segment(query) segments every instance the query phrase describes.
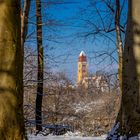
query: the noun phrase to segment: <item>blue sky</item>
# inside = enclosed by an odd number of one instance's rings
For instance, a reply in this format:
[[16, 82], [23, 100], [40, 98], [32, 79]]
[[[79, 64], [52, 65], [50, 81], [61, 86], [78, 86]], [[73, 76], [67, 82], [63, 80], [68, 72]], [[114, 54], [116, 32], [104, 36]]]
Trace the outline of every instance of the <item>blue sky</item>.
[[[100, 21], [99, 16], [96, 15], [93, 7], [89, 5], [89, 0], [72, 0], [64, 0], [67, 4], [57, 4], [48, 6], [46, 3], [43, 3], [42, 8], [43, 21], [48, 22], [49, 19], [54, 25], [52, 26], [43, 26], [43, 46], [45, 49], [46, 62], [51, 68], [54, 72], [61, 71], [65, 73], [71, 80], [76, 81], [77, 71], [77, 61], [79, 53], [83, 50], [87, 54], [88, 60], [89, 72], [94, 73], [98, 70], [108, 71], [112, 71], [117, 68], [117, 54], [115, 50], [116, 46], [115, 45], [115, 33], [111, 33], [107, 35], [114, 41], [112, 41], [106, 38], [102, 35], [90, 36], [86, 38], [80, 36], [84, 33], [89, 32], [94, 29], [87, 21], [85, 25], [85, 20], [92, 20], [93, 24], [100, 25]], [[103, 5], [98, 3], [97, 8], [101, 10], [101, 14], [106, 21], [106, 25], [111, 21], [107, 20], [113, 18], [106, 8], [105, 10]], [[35, 11], [34, 2], [33, 0], [30, 15], [30, 21], [35, 21]], [[36, 48], [36, 42], [35, 35], [33, 40], [25, 44]], [[30, 24], [29, 28], [29, 32], [35, 31], [35, 25]], [[106, 57], [111, 54], [114, 57]], [[108, 12], [108, 15], [104, 14]], [[111, 26], [113, 26], [113, 21]], [[48, 0], [43, 1], [46, 2]], [[100, 55], [100, 57], [96, 56]], [[96, 0], [91, 0], [94, 1]]]

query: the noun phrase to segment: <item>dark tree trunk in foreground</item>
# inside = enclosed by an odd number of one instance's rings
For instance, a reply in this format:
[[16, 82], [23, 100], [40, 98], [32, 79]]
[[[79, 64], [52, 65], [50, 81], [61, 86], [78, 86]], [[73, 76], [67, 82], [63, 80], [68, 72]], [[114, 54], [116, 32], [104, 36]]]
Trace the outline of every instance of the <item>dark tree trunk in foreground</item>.
[[36, 0], [36, 9], [37, 25], [37, 41], [38, 57], [38, 73], [37, 78], [38, 82], [37, 87], [36, 105], [36, 130], [38, 130], [38, 132], [42, 130], [42, 106], [43, 90], [43, 54], [42, 39], [42, 22], [41, 7], [41, 0]]
[[140, 1], [138, 0], [129, 0], [129, 1], [128, 22], [124, 50], [123, 70], [123, 74], [122, 79], [123, 80], [122, 84], [122, 93], [123, 91], [122, 98], [122, 106], [122, 127], [125, 128], [124, 133], [128, 134], [129, 133], [133, 135], [140, 133]]
[[128, 16], [128, 22], [126, 36], [124, 49], [123, 60], [123, 64], [122, 83], [122, 100], [119, 115], [121, 115], [121, 122], [118, 121], [116, 126], [112, 129], [113, 131], [109, 133], [108, 139], [112, 139], [113, 140], [113, 137], [117, 137], [117, 135], [124, 135], [124, 138], [127, 140], [131, 137], [135, 136], [135, 140], [139, 140], [137, 136], [140, 132], [140, 0], [129, 0], [128, 7], [129, 7]]
[[21, 39], [20, 12], [20, 1], [18, 0], [0, 0], [0, 139], [3, 140], [22, 140], [25, 138], [24, 129], [23, 106], [23, 49], [21, 46]]

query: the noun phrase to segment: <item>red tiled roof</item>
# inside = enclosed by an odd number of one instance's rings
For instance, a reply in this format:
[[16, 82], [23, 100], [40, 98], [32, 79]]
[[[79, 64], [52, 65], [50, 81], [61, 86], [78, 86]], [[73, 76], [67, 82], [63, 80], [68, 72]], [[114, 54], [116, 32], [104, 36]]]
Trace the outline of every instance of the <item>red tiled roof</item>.
[[78, 62], [86, 62], [87, 60], [86, 56], [82, 55], [80, 57], [79, 55]]

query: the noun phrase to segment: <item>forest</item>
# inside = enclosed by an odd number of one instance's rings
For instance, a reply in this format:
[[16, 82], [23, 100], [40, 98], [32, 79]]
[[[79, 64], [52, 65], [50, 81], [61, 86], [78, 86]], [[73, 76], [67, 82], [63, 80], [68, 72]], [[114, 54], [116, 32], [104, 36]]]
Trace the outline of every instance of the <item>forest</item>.
[[0, 140], [68, 140], [140, 140], [140, 0], [0, 0]]

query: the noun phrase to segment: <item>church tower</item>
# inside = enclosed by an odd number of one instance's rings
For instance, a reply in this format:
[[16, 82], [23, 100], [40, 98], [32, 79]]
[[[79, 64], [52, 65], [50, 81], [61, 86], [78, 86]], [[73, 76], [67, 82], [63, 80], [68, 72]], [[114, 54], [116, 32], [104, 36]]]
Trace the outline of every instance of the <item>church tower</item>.
[[83, 52], [85, 51], [81, 51], [81, 52], [78, 58], [78, 67], [77, 78], [77, 82], [79, 85], [82, 81], [84, 77], [87, 77], [88, 72], [87, 68], [88, 70], [87, 65], [87, 58], [85, 53]]

